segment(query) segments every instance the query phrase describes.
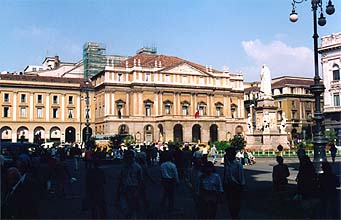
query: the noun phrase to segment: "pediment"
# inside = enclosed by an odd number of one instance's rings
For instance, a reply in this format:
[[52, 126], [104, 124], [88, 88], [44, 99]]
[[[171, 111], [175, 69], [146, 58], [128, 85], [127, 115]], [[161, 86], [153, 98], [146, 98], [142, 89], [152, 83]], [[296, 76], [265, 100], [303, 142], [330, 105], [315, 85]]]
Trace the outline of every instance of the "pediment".
[[182, 63], [176, 66], [170, 67], [162, 71], [164, 73], [168, 73], [190, 75], [197, 75], [208, 76], [208, 74], [187, 63]]

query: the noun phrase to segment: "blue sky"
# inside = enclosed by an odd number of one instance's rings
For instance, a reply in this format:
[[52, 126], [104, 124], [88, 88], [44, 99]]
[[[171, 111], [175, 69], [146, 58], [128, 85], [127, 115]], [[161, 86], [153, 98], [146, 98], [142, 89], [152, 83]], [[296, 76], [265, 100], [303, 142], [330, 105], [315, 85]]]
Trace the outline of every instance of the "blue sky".
[[[82, 45], [88, 41], [92, 41], [104, 43], [107, 49], [107, 54], [133, 55], [141, 46], [156, 44], [159, 54], [172, 55], [205, 65], [211, 65], [215, 68], [222, 70], [225, 65], [233, 72], [242, 71], [244, 75], [245, 81], [259, 80], [259, 74], [262, 63], [269, 65], [273, 77], [285, 75], [308, 76], [313, 76], [313, 64], [312, 15], [310, 7], [310, 0], [297, 6], [299, 21], [295, 23], [291, 23], [288, 18], [291, 11], [291, 0], [135, 0], [0, 0], [0, 71], [22, 71], [27, 64], [40, 65], [46, 55], [51, 56], [58, 55], [62, 61], [79, 61], [82, 57]], [[319, 28], [319, 35], [324, 36], [333, 33], [341, 32], [341, 0], [333, 0], [337, 12], [333, 16], [327, 16], [327, 25]], [[324, 4], [328, 1], [323, 0]]]

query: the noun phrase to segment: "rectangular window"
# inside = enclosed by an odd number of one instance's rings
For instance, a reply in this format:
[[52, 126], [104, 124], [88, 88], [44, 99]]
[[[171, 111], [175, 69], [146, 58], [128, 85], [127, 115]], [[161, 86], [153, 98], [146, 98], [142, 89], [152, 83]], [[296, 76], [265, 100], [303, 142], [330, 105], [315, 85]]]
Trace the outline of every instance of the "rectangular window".
[[20, 110], [20, 117], [24, 118], [27, 117], [27, 111], [26, 107], [21, 107]]
[[121, 82], [122, 80], [122, 73], [118, 73], [118, 81]]
[[292, 111], [292, 119], [296, 119], [296, 111]]
[[42, 104], [42, 95], [37, 95], [37, 102], [38, 104]]
[[58, 118], [58, 108], [53, 108], [52, 115], [53, 113], [52, 118]]
[[32, 69], [33, 72], [36, 72], [37, 69], [34, 67]]
[[21, 103], [26, 103], [26, 94], [21, 94]]
[[183, 84], [187, 84], [187, 76], [183, 76], [182, 84], [183, 82]]
[[9, 107], [3, 107], [3, 116], [4, 118], [8, 118], [9, 116]]
[[170, 83], [170, 75], [166, 74], [168, 75], [165, 75], [165, 79], [166, 83]]
[[73, 118], [73, 109], [68, 109], [68, 117], [69, 119]]
[[206, 115], [206, 107], [204, 106], [199, 106], [199, 115], [202, 116]]
[[199, 84], [202, 85], [204, 84], [204, 77], [201, 76], [199, 80]]
[[220, 81], [217, 77], [216, 82], [216, 86], [220, 86]]
[[37, 108], [37, 118], [42, 118], [43, 117], [42, 108]]
[[334, 106], [340, 106], [340, 95], [337, 93], [335, 93], [334, 96]]
[[216, 113], [219, 118], [222, 114], [222, 108], [220, 107], [216, 107]]
[[58, 97], [59, 96], [55, 95], [53, 97], [53, 104], [58, 104]]
[[182, 109], [183, 115], [186, 115], [184, 116], [188, 115], [188, 106], [183, 106]]
[[150, 105], [146, 105], [145, 107], [146, 111], [146, 116], [151, 116], [151, 106]]
[[69, 104], [70, 105], [74, 104], [74, 97], [73, 96], [69, 96], [68, 100]]
[[171, 112], [171, 106], [168, 104], [169, 105], [165, 105], [165, 112], [168, 116]]
[[9, 102], [9, 93], [4, 93], [4, 102]]
[[146, 82], [150, 81], [150, 73], [148, 71], [145, 75], [145, 81], [148, 81]]

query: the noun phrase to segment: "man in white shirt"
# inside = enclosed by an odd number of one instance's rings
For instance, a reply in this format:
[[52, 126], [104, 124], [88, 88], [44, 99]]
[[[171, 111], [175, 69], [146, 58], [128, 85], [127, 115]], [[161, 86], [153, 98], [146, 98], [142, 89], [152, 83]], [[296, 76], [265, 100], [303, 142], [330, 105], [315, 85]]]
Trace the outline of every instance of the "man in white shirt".
[[170, 154], [168, 153], [165, 157], [165, 162], [162, 163], [160, 167], [161, 179], [161, 184], [163, 185], [164, 191], [162, 200], [162, 204], [165, 205], [166, 201], [168, 201], [168, 209], [170, 210], [174, 209], [174, 198], [175, 186], [179, 181], [179, 179], [177, 170], [176, 166], [172, 161], [171, 163], [172, 158]]

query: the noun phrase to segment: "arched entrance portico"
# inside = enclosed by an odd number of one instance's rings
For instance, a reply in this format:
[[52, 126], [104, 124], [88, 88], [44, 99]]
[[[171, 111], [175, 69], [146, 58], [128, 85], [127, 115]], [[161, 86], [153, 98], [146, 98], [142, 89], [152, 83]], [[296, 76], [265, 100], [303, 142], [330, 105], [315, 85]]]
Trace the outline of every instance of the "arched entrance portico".
[[154, 129], [152, 125], [146, 125], [144, 128], [144, 141], [148, 144], [153, 142], [153, 137]]
[[201, 141], [201, 126], [199, 124], [195, 124], [192, 128], [192, 142], [196, 142]]
[[212, 124], [210, 127], [210, 142], [213, 143], [217, 141], [218, 141], [218, 126], [216, 124]]
[[160, 124], [158, 125], [159, 133], [159, 141], [162, 142], [164, 141], [164, 132], [162, 124]]
[[50, 130], [50, 141], [56, 142], [60, 142], [61, 140], [60, 141], [61, 137], [61, 131], [59, 127], [52, 127]]
[[34, 143], [41, 144], [43, 141], [44, 143], [45, 134], [45, 130], [44, 128], [39, 126], [40, 127], [36, 127], [34, 130]]
[[65, 131], [65, 142], [70, 143], [74, 143], [76, 139], [76, 129], [73, 127], [67, 127]]
[[29, 140], [29, 131], [27, 127], [23, 126], [21, 127], [19, 127], [17, 131], [17, 141], [20, 142], [28, 142]]
[[6, 126], [5, 126], [1, 128], [0, 133], [0, 138], [1, 142], [11, 142], [12, 140], [12, 129], [10, 127]]
[[176, 142], [182, 143], [183, 141], [183, 126], [180, 124], [176, 124], [173, 129], [173, 137], [174, 137], [173, 141]]

